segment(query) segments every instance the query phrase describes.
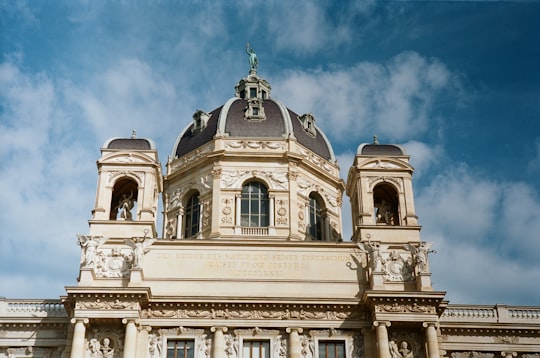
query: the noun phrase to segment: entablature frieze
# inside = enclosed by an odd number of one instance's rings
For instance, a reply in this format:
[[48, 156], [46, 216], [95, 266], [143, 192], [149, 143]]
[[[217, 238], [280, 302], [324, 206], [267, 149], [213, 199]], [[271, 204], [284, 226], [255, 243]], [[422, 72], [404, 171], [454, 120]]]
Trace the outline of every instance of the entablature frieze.
[[278, 321], [336, 321], [340, 322], [350, 320], [359, 322], [369, 320], [370, 316], [369, 312], [362, 306], [357, 305], [339, 304], [318, 305], [314, 304], [289, 304], [225, 303], [150, 303], [148, 308], [142, 309], [141, 318], [146, 319], [159, 319], [206, 320], [213, 321], [217, 320]]
[[150, 291], [148, 288], [136, 289], [126, 289], [122, 292], [112, 292], [105, 289], [93, 288], [87, 288], [67, 287], [68, 295], [63, 298], [64, 305], [70, 316], [74, 315], [79, 316], [86, 316], [85, 312], [89, 313], [93, 311], [99, 312], [103, 311], [116, 312], [128, 312], [126, 311], [138, 312], [142, 309], [148, 306]]

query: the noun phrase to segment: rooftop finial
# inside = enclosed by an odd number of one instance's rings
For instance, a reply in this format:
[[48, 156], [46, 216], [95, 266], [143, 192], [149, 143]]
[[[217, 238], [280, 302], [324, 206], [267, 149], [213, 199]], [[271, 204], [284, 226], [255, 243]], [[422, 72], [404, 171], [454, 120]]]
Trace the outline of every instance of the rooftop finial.
[[137, 130], [133, 129], [131, 135], [131, 139], [136, 139], [136, 131]]
[[379, 145], [379, 143], [377, 135], [374, 135], [373, 138], [373, 144], [375, 145]]
[[249, 42], [247, 43], [246, 44], [246, 53], [248, 54], [249, 58], [250, 67], [250, 71], [256, 71], [256, 70], [258, 66], [258, 61], [257, 56], [253, 48], [250, 48], [250, 46]]

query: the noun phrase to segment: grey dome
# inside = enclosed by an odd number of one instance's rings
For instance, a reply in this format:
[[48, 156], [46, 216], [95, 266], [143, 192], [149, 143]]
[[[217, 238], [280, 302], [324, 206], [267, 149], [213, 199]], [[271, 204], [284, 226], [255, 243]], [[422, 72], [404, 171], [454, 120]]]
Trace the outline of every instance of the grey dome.
[[186, 127], [179, 136], [173, 150], [173, 156], [178, 157], [186, 154], [211, 141], [216, 135], [231, 138], [276, 138], [280, 139], [294, 137], [302, 145], [327, 160], [336, 160], [330, 144], [326, 137], [319, 128], [314, 127], [314, 135], [305, 130], [298, 114], [284, 106], [279, 100], [267, 99], [262, 100], [265, 116], [265, 120], [245, 120], [245, 112], [249, 105], [247, 99], [233, 97], [222, 106], [208, 113], [210, 116], [204, 128], [199, 131], [193, 131], [193, 123]]

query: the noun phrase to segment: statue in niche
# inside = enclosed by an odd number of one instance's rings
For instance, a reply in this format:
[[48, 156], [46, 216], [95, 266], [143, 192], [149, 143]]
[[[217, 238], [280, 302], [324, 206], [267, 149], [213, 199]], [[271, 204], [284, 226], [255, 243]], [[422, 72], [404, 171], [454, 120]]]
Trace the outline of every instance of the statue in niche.
[[144, 237], [133, 237], [135, 238], [125, 240], [125, 243], [132, 248], [132, 269], [142, 268], [142, 261], [144, 254], [149, 251], [148, 247], [156, 240], [147, 238], [148, 231], [147, 229], [143, 232], [145, 233]]
[[387, 201], [383, 199], [379, 203], [375, 203], [375, 206], [377, 210], [376, 215], [376, 223], [379, 224], [395, 225], [392, 205]]
[[88, 344], [89, 353], [89, 357], [92, 358], [97, 358], [101, 357], [101, 349], [100, 351], [101, 346], [98, 340], [94, 338], [90, 340]]
[[119, 203], [116, 208], [120, 211], [120, 218], [124, 220], [132, 220], [132, 215], [131, 211], [134, 206], [133, 193], [132, 191], [129, 195], [127, 194], [123, 194], [121, 200], [120, 198]]
[[114, 354], [114, 347], [113, 349], [110, 345], [110, 339], [108, 338], [104, 338], [103, 341], [101, 348], [102, 357], [105, 358], [113, 358]]
[[96, 261], [97, 249], [105, 240], [102, 236], [98, 236], [77, 235], [78, 237], [78, 242], [79, 246], [83, 249], [83, 256], [81, 262], [81, 267], [92, 267], [95, 261]]
[[248, 42], [246, 45], [246, 53], [247, 53], [249, 57], [250, 69], [252, 70], [256, 70], [258, 65], [258, 60], [255, 52], [253, 48], [250, 49], [250, 45]]
[[414, 354], [413, 352], [409, 347], [409, 342], [405, 341], [400, 342], [399, 347], [398, 345], [395, 341], [391, 340], [389, 343], [389, 349], [391, 358], [414, 358]]

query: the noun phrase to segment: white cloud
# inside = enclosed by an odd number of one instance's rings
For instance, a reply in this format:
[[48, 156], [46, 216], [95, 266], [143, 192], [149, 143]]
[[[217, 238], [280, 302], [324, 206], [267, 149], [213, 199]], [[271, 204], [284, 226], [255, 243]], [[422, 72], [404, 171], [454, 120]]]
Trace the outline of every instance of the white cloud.
[[[404, 52], [394, 57], [386, 64], [362, 62], [348, 68], [339, 68], [327, 70], [317, 69], [309, 71], [289, 71], [284, 73], [282, 77], [274, 81], [275, 92], [285, 99], [290, 107], [301, 112], [311, 111], [319, 119], [317, 123], [338, 142], [357, 140], [376, 133], [387, 141], [418, 137], [427, 131], [429, 122], [435, 119], [432, 113], [433, 103], [442, 91], [452, 86], [452, 75], [445, 65], [436, 59], [427, 59], [414, 52]], [[365, 133], [369, 129], [373, 133]]]
[[[429, 186], [416, 192], [417, 213], [423, 226], [422, 239], [435, 243], [435, 248], [439, 253], [432, 258], [433, 277], [446, 286], [437, 285], [437, 289], [448, 291], [451, 300], [485, 303], [486, 297], [495, 296], [505, 298], [507, 304], [519, 304], [540, 299], [540, 288], [532, 287], [526, 292], [522, 292], [519, 281], [528, 280], [534, 283], [540, 272], [537, 257], [540, 246], [538, 235], [540, 228], [540, 205], [537, 192], [531, 187], [523, 183], [509, 182], [497, 182], [464, 166], [454, 169], [449, 169], [434, 178]], [[497, 285], [493, 285], [493, 280], [497, 280]]]
[[415, 168], [414, 176], [417, 180], [420, 177], [433, 166], [440, 157], [443, 150], [440, 145], [430, 145], [426, 143], [418, 141], [413, 140], [402, 144], [410, 158], [411, 165]]

